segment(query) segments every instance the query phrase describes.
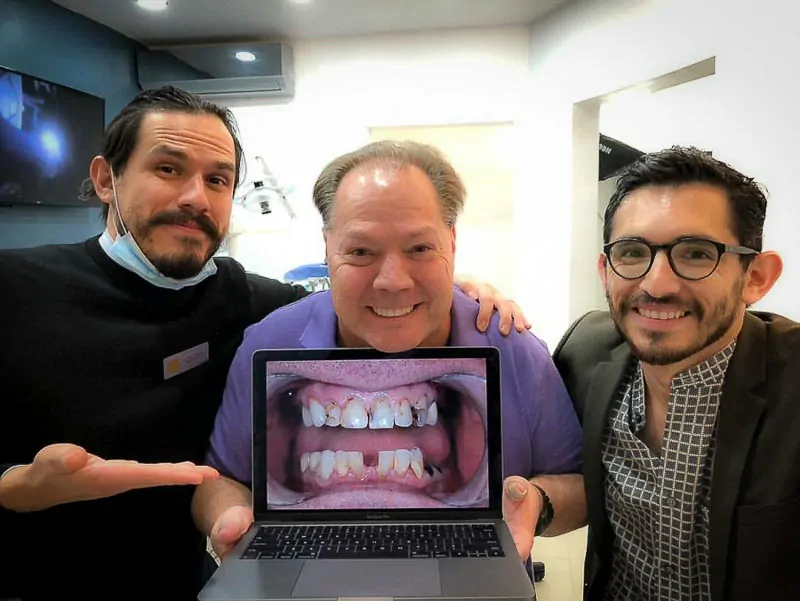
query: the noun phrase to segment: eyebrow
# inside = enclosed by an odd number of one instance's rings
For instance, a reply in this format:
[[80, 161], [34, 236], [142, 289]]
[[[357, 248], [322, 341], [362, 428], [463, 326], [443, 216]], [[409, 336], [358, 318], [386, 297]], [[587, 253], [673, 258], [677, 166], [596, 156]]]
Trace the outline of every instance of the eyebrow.
[[[670, 244], [688, 240], [706, 240], [717, 241], [719, 237], [707, 234], [683, 234], [672, 238], [665, 244]], [[651, 240], [645, 237], [633, 235], [631, 236], [620, 236], [615, 240], [639, 241], [647, 243], [652, 243]]]
[[[380, 238], [383, 236], [371, 233], [371, 228], [362, 228], [357, 227], [345, 229], [344, 237], [350, 241], [357, 240], [371, 240], [375, 238]], [[406, 238], [413, 239], [434, 235], [437, 233], [435, 228], [427, 226], [408, 232], [405, 236]]]
[[[188, 161], [189, 157], [186, 153], [176, 148], [164, 144], [156, 146], [152, 149], [150, 154], [154, 155], [158, 154], [171, 156], [182, 161]], [[214, 164], [217, 170], [226, 171], [233, 173], [237, 172], [232, 162], [224, 161], [218, 161]]]

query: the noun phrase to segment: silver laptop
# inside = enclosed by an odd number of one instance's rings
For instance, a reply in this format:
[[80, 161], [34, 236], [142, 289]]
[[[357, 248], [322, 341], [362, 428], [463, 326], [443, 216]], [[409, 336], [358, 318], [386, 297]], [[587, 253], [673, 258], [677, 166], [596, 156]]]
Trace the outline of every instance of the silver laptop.
[[426, 600], [455, 599], [532, 600], [534, 588], [501, 515], [502, 450], [499, 353], [496, 348], [423, 348], [390, 355], [372, 349], [260, 350], [253, 354], [253, 498], [256, 522], [202, 590], [199, 600], [288, 600], [393, 599]]

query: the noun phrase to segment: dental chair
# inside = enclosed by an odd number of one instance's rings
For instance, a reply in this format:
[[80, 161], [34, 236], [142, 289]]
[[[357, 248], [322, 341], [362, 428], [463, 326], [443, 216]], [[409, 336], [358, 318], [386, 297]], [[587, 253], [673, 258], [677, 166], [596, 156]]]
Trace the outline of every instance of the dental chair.
[[322, 263], [302, 265], [292, 269], [284, 274], [284, 281], [288, 283], [301, 285], [311, 292], [314, 292], [331, 288], [327, 263]]

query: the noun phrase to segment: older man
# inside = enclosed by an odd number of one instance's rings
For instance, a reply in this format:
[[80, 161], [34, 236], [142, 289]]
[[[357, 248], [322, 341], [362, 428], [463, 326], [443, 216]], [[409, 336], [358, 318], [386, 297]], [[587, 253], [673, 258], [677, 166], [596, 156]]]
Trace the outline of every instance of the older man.
[[[580, 428], [569, 397], [544, 345], [531, 334], [515, 332], [504, 338], [491, 331], [483, 335], [471, 326], [476, 316], [476, 304], [453, 286], [456, 219], [464, 204], [464, 187], [455, 170], [434, 148], [416, 143], [377, 142], [336, 159], [323, 170], [314, 187], [314, 200], [323, 220], [331, 290], [286, 307], [249, 329], [234, 361], [206, 460], [226, 477], [199, 487], [194, 498], [195, 518], [200, 528], [210, 535], [217, 554], [225, 555], [253, 521], [250, 505], [250, 358], [255, 348], [315, 348], [372, 346], [384, 351], [399, 351], [421, 346], [495, 346], [501, 349], [505, 472], [531, 478], [538, 494], [530, 516], [537, 524], [536, 533], [558, 534], [582, 525], [586, 516], [582, 490]], [[521, 556], [529, 556], [533, 533], [516, 537]]]

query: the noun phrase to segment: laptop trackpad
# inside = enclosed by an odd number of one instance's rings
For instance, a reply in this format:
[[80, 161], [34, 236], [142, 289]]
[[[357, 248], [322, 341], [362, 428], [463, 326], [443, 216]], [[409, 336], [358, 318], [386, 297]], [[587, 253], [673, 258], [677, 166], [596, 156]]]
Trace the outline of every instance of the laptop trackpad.
[[440, 596], [439, 561], [429, 559], [387, 560], [376, 559], [346, 560], [331, 559], [306, 562], [292, 593], [293, 597], [399, 597]]

